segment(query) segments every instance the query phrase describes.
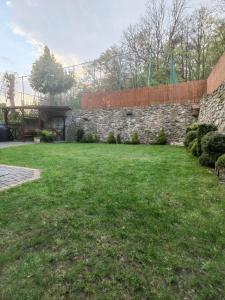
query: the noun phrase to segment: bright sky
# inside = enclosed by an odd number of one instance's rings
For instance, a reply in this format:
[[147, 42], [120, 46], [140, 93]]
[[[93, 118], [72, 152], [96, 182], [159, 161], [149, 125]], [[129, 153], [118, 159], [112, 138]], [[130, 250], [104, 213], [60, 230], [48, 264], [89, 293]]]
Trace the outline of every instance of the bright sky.
[[[119, 42], [123, 31], [130, 24], [136, 23], [144, 12], [146, 0], [0, 0], [0, 72], [9, 71], [17, 72], [20, 74], [26, 74], [30, 72], [31, 66], [34, 61], [40, 54], [43, 44], [47, 44], [56, 55], [59, 61], [66, 66], [93, 59], [97, 57], [110, 46]], [[189, 2], [191, 6], [195, 6], [201, 3], [206, 4], [209, 0], [193, 0]]]

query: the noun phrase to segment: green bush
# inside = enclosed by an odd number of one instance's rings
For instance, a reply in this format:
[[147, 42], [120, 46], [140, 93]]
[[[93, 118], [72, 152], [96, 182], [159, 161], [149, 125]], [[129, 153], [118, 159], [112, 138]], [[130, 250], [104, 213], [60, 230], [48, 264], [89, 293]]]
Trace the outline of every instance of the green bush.
[[135, 132], [132, 134], [131, 143], [132, 144], [140, 144], [139, 137], [138, 138], [138, 134], [139, 133]]
[[90, 133], [89, 133], [86, 138], [86, 143], [94, 143], [94, 138], [92, 134]]
[[191, 131], [197, 131], [197, 130], [199, 126], [199, 124], [198, 123], [194, 123], [190, 125], [189, 125], [186, 130], [186, 134]]
[[208, 133], [214, 131], [218, 130], [217, 129], [217, 127], [215, 125], [211, 124], [199, 124], [197, 132], [198, 146], [198, 155], [199, 157], [202, 153], [201, 145], [201, 141], [203, 137], [204, 136]]
[[79, 129], [77, 130], [76, 141], [78, 142], [82, 142], [82, 140], [84, 136], [84, 130], [83, 129]]
[[107, 142], [107, 143], [112, 144], [116, 144], [116, 140], [113, 133], [111, 133], [108, 135]]
[[217, 131], [217, 127], [215, 125], [211, 124], [199, 124], [198, 127], [197, 131], [198, 135], [198, 138], [201, 138], [209, 132], [216, 131]]
[[189, 146], [192, 154], [192, 155], [197, 156], [198, 156], [198, 143], [197, 138], [193, 141], [192, 142]]
[[120, 134], [117, 134], [116, 140], [117, 144], [121, 144], [122, 142], [121, 143], [121, 138]]
[[80, 143], [87, 143], [87, 139], [85, 135], [84, 135], [81, 140]]
[[217, 160], [217, 157], [204, 152], [203, 152], [199, 158], [199, 162], [202, 166], [215, 167], [215, 164]]
[[161, 129], [160, 130], [160, 131], [156, 139], [156, 143], [154, 144], [161, 145], [166, 145], [167, 143], [167, 139], [166, 134], [164, 130], [164, 128], [163, 128]]
[[195, 130], [191, 131], [190, 131], [186, 134], [184, 143], [185, 147], [190, 147], [188, 146], [192, 147], [191, 146], [190, 144], [197, 138], [197, 131], [193, 131]]
[[201, 148], [203, 152], [213, 155], [218, 156], [218, 157], [225, 153], [225, 135], [216, 131], [212, 132], [207, 133], [202, 139], [201, 142]]
[[46, 130], [41, 130], [39, 134], [42, 142], [50, 143], [53, 142], [56, 136], [56, 133], [52, 131]]
[[100, 143], [100, 139], [99, 136], [95, 135], [94, 139], [95, 143]]
[[225, 168], [225, 154], [224, 154], [220, 156], [216, 162], [216, 169], [223, 168]]

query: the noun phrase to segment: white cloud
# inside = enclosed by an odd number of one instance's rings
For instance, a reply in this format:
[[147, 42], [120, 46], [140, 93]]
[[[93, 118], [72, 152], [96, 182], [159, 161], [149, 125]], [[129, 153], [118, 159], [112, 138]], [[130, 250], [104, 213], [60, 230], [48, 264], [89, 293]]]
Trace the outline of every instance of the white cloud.
[[9, 7], [13, 6], [12, 5], [12, 1], [8, 1], [10, 0], [6, 1], [6, 5]]
[[13, 4], [11, 10], [11, 28], [15, 35], [19, 35], [32, 45], [39, 54], [43, 44], [47, 44], [51, 50], [55, 53], [57, 58], [65, 65], [82, 62], [96, 58], [100, 53], [113, 44], [119, 41], [122, 32], [130, 22], [136, 22], [144, 8], [145, 0], [116, 0], [112, 1], [98, 0], [47, 0], [13, 0]]
[[32, 45], [32, 47], [36, 50], [38, 54], [41, 54], [43, 50], [44, 44], [33, 37], [32, 33], [28, 31], [25, 30], [16, 24], [14, 23], [13, 22], [10, 26], [11, 29], [13, 33], [24, 38], [25, 38], [26, 42]]
[[[100, 55], [100, 53], [119, 41], [123, 32], [129, 24], [137, 22], [144, 12], [146, 0], [72, 0], [7, 0], [10, 7], [11, 29], [13, 33], [21, 37], [35, 49], [37, 56], [41, 53], [45, 44], [53, 51], [59, 61], [65, 65], [70, 65], [94, 59]], [[196, 7], [201, 1], [206, 3], [210, 0], [190, 0]]]

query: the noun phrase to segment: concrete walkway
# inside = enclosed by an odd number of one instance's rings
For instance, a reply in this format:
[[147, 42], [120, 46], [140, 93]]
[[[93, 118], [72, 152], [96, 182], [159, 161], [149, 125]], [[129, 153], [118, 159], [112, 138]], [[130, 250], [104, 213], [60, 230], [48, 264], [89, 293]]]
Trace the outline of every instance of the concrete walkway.
[[13, 147], [18, 146], [22, 146], [31, 144], [35, 144], [32, 142], [0, 142], [0, 149], [5, 148]]

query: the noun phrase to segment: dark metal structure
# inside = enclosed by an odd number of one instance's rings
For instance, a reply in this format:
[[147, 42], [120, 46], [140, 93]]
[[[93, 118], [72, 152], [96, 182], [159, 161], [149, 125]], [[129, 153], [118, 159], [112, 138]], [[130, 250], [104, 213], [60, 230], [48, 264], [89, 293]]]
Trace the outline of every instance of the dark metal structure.
[[4, 117], [4, 121], [5, 125], [9, 128], [9, 140], [23, 140], [30, 139], [37, 135], [37, 131], [44, 129], [54, 131], [56, 134], [56, 141], [65, 140], [65, 124], [66, 116], [67, 112], [71, 110], [71, 108], [67, 106], [50, 106], [42, 105], [23, 105], [25, 106], [1, 107]]

